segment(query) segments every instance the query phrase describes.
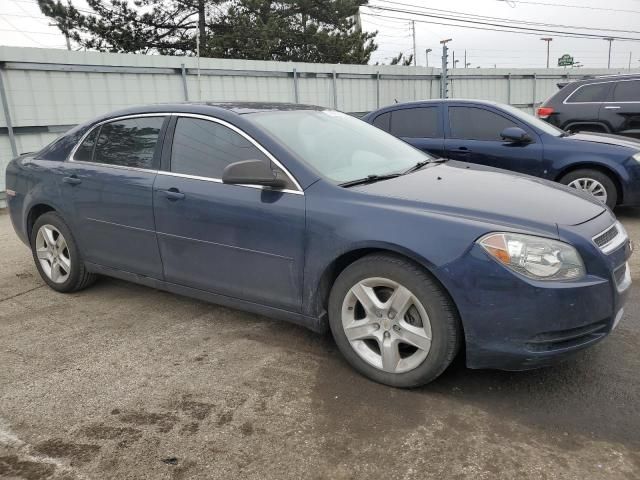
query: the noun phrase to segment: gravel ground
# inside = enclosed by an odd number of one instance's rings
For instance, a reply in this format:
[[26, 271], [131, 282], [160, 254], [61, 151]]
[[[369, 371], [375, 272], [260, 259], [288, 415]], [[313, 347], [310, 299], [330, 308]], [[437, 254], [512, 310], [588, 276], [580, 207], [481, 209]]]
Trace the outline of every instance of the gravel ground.
[[[438, 380], [425, 388], [408, 391], [377, 385], [357, 375], [344, 363], [330, 338], [316, 335], [296, 326], [111, 279], [103, 279], [88, 290], [72, 295], [57, 294], [42, 284], [28, 250], [15, 236], [7, 215], [0, 213], [0, 477], [32, 479], [179, 478], [260, 479], [282, 478], [337, 479], [381, 478], [426, 479], [472, 478], [565, 479], [640, 479], [640, 301], [637, 294], [640, 259], [637, 253], [632, 260], [635, 285], [621, 325], [606, 341], [553, 368], [521, 373], [467, 370], [459, 360]], [[626, 209], [617, 212], [636, 241], [640, 238], [640, 210]]]

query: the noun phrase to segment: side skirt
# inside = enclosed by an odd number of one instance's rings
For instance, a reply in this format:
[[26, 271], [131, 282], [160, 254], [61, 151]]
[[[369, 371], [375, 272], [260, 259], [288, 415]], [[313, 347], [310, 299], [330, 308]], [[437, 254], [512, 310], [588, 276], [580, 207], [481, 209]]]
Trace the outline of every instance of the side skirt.
[[318, 318], [263, 305], [231, 297], [180, 285], [153, 278], [93, 263], [86, 262], [86, 267], [90, 272], [123, 280], [153, 288], [193, 298], [215, 304], [269, 317], [275, 319], [282, 320], [302, 326], [318, 333], [324, 333], [328, 331], [328, 323], [325, 318]]

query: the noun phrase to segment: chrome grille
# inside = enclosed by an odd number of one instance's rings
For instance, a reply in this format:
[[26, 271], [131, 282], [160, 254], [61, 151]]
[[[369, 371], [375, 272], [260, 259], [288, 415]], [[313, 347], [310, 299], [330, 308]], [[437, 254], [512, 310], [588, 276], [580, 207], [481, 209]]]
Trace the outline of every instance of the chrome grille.
[[608, 243], [614, 239], [618, 234], [618, 230], [615, 224], [613, 226], [597, 236], [593, 239], [596, 245], [601, 248]]

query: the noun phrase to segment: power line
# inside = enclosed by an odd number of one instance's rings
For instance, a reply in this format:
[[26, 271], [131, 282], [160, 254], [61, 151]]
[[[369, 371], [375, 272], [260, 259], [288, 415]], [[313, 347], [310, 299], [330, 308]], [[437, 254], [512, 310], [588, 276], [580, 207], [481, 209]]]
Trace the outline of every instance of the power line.
[[498, 2], [520, 4], [525, 4], [543, 6], [557, 7], [564, 8], [572, 8], [594, 10], [615, 12], [640, 14], [640, 11], [636, 10], [620, 9], [600, 7], [589, 6], [572, 4], [560, 4], [539, 2], [535, 1], [521, 0], [497, 0]]
[[[552, 34], [557, 37], [570, 38], [603, 39], [610, 37], [606, 35], [575, 32], [565, 32], [548, 29], [538, 29], [493, 23], [489, 22], [455, 18], [438, 15], [381, 7], [368, 6], [367, 8], [395, 13], [414, 15], [444, 20], [449, 22], [439, 22], [432, 20], [414, 20], [421, 23], [479, 30], [531, 35]], [[366, 14], [382, 18], [389, 18], [403, 20], [407, 20], [407, 18], [381, 14], [361, 12], [362, 14]], [[614, 40], [625, 41], [640, 41], [640, 38], [630, 37], [616, 36]], [[458, 22], [462, 22], [463, 24], [450, 23], [451, 21]], [[472, 25], [464, 25], [464, 23], [471, 23]], [[474, 25], [483, 25], [486, 27], [474, 26]]]
[[[438, 25], [476, 30], [479, 30], [485, 32], [496, 32], [539, 36], [539, 33], [524, 31], [519, 31], [496, 28], [491, 28], [469, 25], [464, 25], [427, 20], [422, 20], [416, 19], [415, 22], [433, 25]], [[594, 39], [607, 38], [605, 37], [585, 37], [581, 35], [573, 34], [556, 34], [555, 37], [568, 38], [587, 38]], [[362, 15], [370, 15], [375, 17], [388, 18], [401, 19], [405, 20], [405, 18], [379, 14], [380, 13], [373, 13], [361, 12]], [[629, 39], [629, 41], [640, 41], [640, 38], [636, 39]]]
[[[639, 30], [630, 30], [590, 27], [591, 26], [582, 26], [536, 22], [514, 19], [480, 15], [457, 11], [439, 9], [428, 7], [424, 7], [392, 0], [377, 0], [386, 4], [398, 5], [404, 7], [412, 7], [410, 11], [399, 8], [371, 5], [369, 7], [401, 13], [406, 13], [445, 19], [460, 21], [466, 21], [474, 23], [481, 23], [478, 21], [514, 23], [513, 24], [556, 28], [602, 32], [611, 32], [640, 34]], [[511, 28], [524, 28], [503, 24], [499, 25], [493, 24], [496, 26]], [[576, 32], [568, 32], [584, 35], [589, 35]]]

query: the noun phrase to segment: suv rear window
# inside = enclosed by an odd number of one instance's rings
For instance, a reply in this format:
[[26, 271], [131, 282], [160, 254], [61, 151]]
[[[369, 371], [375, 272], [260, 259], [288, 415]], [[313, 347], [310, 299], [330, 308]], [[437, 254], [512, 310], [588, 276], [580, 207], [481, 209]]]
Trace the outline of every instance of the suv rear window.
[[589, 84], [580, 86], [566, 99], [566, 103], [600, 102], [605, 102], [611, 83], [605, 83]]

